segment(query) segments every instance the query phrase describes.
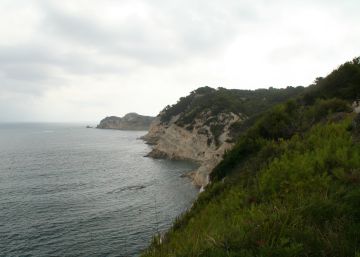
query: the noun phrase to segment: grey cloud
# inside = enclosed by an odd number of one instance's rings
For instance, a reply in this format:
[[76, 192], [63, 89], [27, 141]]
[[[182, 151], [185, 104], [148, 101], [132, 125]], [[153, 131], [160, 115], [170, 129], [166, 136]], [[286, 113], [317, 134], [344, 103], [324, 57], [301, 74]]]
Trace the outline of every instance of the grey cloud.
[[[50, 87], [54, 86], [60, 82], [58, 79], [54, 84], [48, 84], [49, 82], [47, 77], [40, 74], [40, 70], [35, 71], [31, 71], [25, 74], [25, 70], [23, 75], [18, 73], [16, 78], [9, 76], [0, 76], [0, 85], [2, 95], [9, 95], [7, 94], [14, 95], [12, 94], [21, 95], [41, 95]], [[21, 72], [21, 68], [17, 68], [15, 72]], [[22, 79], [18, 79], [21, 75]]]
[[167, 22], [174, 31], [177, 31], [182, 46], [192, 55], [203, 54], [209, 54], [210, 51], [221, 48], [228, 43], [231, 43], [233, 39], [247, 23], [257, 21], [259, 18], [256, 9], [245, 1], [226, 1], [226, 4], [221, 4], [217, 1], [210, 0], [206, 1], [205, 0], [192, 2], [184, 1], [175, 1], [176, 5], [170, 4], [174, 2], [165, 3], [165, 10], [161, 8], [159, 12], [170, 13], [167, 17]]
[[191, 2], [174, 1], [170, 4], [166, 1], [155, 1], [147, 4], [147, 10], [152, 18], [150, 24], [138, 17], [129, 17], [123, 22], [110, 27], [102, 25], [91, 17], [75, 15], [65, 12], [55, 5], [47, 4], [43, 6], [46, 16], [43, 25], [45, 31], [60, 40], [69, 40], [75, 44], [94, 49], [101, 54], [112, 55], [133, 59], [141, 64], [148, 65], [167, 65], [177, 63], [185, 59], [208, 54], [212, 51], [222, 47], [233, 39], [240, 25], [247, 21], [254, 21], [257, 17], [255, 11], [247, 5], [245, 7], [235, 1], [229, 1], [232, 5], [232, 9], [221, 7], [217, 1], [202, 1], [193, 8]]
[[40, 62], [38, 63], [51, 62], [55, 60], [51, 54], [50, 56], [48, 51], [42, 47], [38, 46], [39, 47], [29, 45], [21, 44], [14, 46], [1, 46], [0, 49], [0, 64], [12, 64], [32, 62]]
[[[229, 1], [232, 5], [231, 12], [226, 8], [222, 8], [214, 1], [203, 2], [187, 9], [181, 1], [171, 3], [155, 1], [148, 4], [148, 11], [153, 15], [151, 25], [136, 17], [130, 17], [122, 23], [109, 27], [103, 25], [92, 17], [75, 15], [66, 12], [50, 1], [38, 1], [44, 14], [44, 18], [40, 27], [41, 33], [45, 33], [44, 37], [56, 41], [60, 46], [42, 43], [23, 44], [0, 47], [0, 71], [2, 75], [3, 88], [7, 85], [8, 90], [17, 91], [25, 83], [29, 84], [28, 88], [33, 88], [35, 93], [43, 89], [42, 83], [61, 79], [62, 83], [67, 83], [56, 71], [60, 70], [71, 75], [115, 74], [119, 75], [132, 72], [143, 65], [154, 66], [166, 66], [199, 56], [205, 56], [231, 41], [234, 36], [238, 20], [254, 19], [254, 12], [249, 8], [245, 8], [233, 1]], [[59, 48], [63, 44], [73, 44], [74, 48], [65, 53]], [[118, 59], [117, 63], [100, 60], [104, 58], [114, 57]], [[78, 52], [78, 48], [90, 49], [91, 54]], [[124, 59], [130, 59], [137, 63], [129, 64]], [[38, 82], [31, 86], [29, 82]]]
[[49, 71], [46, 67], [39, 65], [31, 64], [33, 65], [28, 65], [19, 63], [19, 64], [14, 65], [10, 64], [4, 65], [1, 66], [1, 70], [4, 77], [8, 79], [28, 82], [33, 81], [41, 82], [49, 78]]
[[73, 42], [80, 42], [85, 45], [91, 46], [100, 43], [109, 42], [112, 38], [111, 34], [103, 28], [102, 28], [92, 19], [69, 14], [64, 12], [57, 8], [49, 2], [49, 3], [43, 5], [44, 10], [45, 14], [45, 18], [43, 22], [43, 27], [48, 34], [59, 34], [69, 39], [73, 40]]
[[[17, 46], [4, 46], [0, 47], [0, 61], [1, 83], [2, 87], [12, 91], [24, 90], [27, 92], [26, 88], [31, 88], [36, 92], [44, 87], [40, 84], [52, 77], [50, 64], [56, 60], [53, 56], [49, 54], [43, 49], [22, 45]], [[25, 84], [30, 84], [34, 82], [34, 85], [25, 86]]]
[[93, 56], [85, 54], [75, 53], [65, 53], [61, 54], [57, 53], [57, 49], [40, 45], [19, 45], [15, 46], [0, 46], [0, 85], [2, 92], [10, 92], [39, 95], [51, 88], [67, 85], [68, 80], [63, 74], [91, 76], [98, 74], [102, 75], [111, 74], [123, 75], [129, 71], [130, 67], [120, 64], [107, 63], [99, 61], [98, 56]]
[[169, 62], [171, 60], [176, 58], [177, 53], [173, 51], [169, 48], [170, 42], [158, 41], [156, 31], [151, 31], [146, 25], [135, 19], [128, 19], [125, 23], [117, 25], [111, 28], [101, 25], [89, 17], [72, 15], [66, 13], [52, 5], [47, 4], [45, 8], [46, 18], [43, 24], [45, 31], [53, 37], [57, 37], [61, 40], [69, 41], [76, 45], [83, 47], [87, 47], [95, 50], [100, 54], [104, 54], [110, 56], [114, 56], [133, 59], [142, 62], [155, 65]]
[[96, 55], [92, 55], [73, 52], [58, 54], [58, 49], [45, 46], [38, 44], [40, 45], [27, 45], [5, 46], [0, 46], [0, 70], [4, 76], [15, 79], [22, 80], [40, 80], [51, 77], [51, 68], [63, 69], [66, 72], [82, 74], [95, 73], [122, 73], [129, 69], [125, 66], [115, 66], [112, 64], [103, 64], [98, 62]]

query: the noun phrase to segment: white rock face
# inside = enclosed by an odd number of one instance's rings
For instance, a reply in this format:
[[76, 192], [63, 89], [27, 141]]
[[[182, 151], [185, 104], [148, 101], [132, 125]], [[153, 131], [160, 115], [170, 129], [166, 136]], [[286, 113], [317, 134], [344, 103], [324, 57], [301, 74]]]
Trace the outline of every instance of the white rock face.
[[352, 105], [353, 109], [355, 113], [360, 113], [360, 100], [356, 100], [358, 101], [354, 101]]
[[[192, 123], [184, 127], [176, 124], [178, 116], [172, 118], [170, 122], [166, 123], [161, 123], [159, 116], [154, 120], [150, 127], [148, 134], [143, 137], [144, 140], [153, 145], [153, 149], [148, 156], [156, 158], [164, 158], [186, 160], [190, 160], [199, 163], [199, 168], [190, 175], [197, 186], [206, 186], [209, 182], [209, 175], [212, 170], [222, 159], [224, 152], [232, 147], [232, 143], [226, 142], [230, 139], [229, 128], [235, 122], [245, 120], [245, 116], [232, 113], [223, 113], [213, 116], [208, 112], [200, 115], [201, 118], [197, 119]], [[218, 137], [212, 134], [211, 127], [215, 125], [221, 128]]]

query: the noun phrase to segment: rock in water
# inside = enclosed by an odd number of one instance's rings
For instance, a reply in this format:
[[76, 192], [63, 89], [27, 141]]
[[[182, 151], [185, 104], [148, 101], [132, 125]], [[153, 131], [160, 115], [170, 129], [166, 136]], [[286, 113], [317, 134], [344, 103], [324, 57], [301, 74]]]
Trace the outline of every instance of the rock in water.
[[110, 116], [103, 119], [97, 127], [97, 128], [104, 129], [108, 129], [129, 130], [148, 130], [152, 121], [153, 121], [154, 117], [140, 115], [136, 113], [129, 113], [124, 116], [125, 117]]

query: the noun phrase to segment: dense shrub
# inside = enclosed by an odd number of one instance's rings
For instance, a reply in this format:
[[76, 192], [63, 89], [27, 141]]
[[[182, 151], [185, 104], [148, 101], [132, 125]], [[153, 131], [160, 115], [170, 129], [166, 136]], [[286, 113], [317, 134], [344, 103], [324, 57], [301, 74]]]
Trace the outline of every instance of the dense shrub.
[[321, 98], [323, 99], [328, 98], [333, 98], [335, 97], [347, 100], [353, 100], [360, 97], [360, 57], [353, 60], [342, 65], [331, 73], [325, 78], [317, 78], [314, 84], [307, 89], [304, 97], [304, 101], [308, 104], [312, 104], [316, 99]]
[[188, 96], [180, 98], [178, 102], [171, 106], [167, 106], [161, 113], [160, 118], [162, 122], [168, 122], [173, 117], [180, 114], [178, 125], [184, 126], [192, 123], [203, 111], [211, 111], [211, 115], [216, 115], [222, 112], [242, 113], [250, 117], [261, 112], [274, 105], [297, 95], [304, 91], [304, 87], [289, 87], [285, 89], [276, 89], [272, 88], [268, 89], [248, 90], [230, 90], [223, 88], [214, 89], [209, 87], [201, 87], [196, 90], [192, 91]]

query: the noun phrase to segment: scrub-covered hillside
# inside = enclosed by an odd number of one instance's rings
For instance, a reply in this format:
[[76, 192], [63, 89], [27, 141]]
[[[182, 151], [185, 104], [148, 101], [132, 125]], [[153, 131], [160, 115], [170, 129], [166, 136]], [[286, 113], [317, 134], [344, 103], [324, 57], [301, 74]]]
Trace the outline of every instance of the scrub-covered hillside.
[[275, 107], [259, 116], [254, 123], [237, 137], [237, 142], [233, 148], [225, 154], [223, 161], [219, 163], [211, 173], [211, 182], [201, 194], [191, 209], [177, 220], [170, 231], [161, 237], [155, 237], [150, 247], [144, 252], [143, 256], [290, 256], [360, 256], [360, 116], [353, 110], [358, 110], [355, 100], [360, 96], [360, 58], [342, 65], [325, 78], [320, 78], [303, 93], [299, 96]]

